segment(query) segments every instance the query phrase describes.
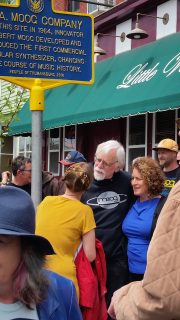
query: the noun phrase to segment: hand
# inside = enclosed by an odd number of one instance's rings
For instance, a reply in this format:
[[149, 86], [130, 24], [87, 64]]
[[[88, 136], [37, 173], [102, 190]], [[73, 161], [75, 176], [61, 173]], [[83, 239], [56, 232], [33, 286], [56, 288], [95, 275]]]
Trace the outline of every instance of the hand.
[[122, 287], [113, 293], [113, 294], [110, 305], [108, 309], [108, 312], [112, 319], [116, 319], [116, 316], [114, 306], [118, 301], [120, 301], [123, 296], [127, 294], [129, 287], [132, 284], [127, 284], [129, 285], [126, 285]]
[[6, 171], [2, 172], [2, 179], [1, 184], [5, 184], [3, 185], [7, 184], [10, 179], [11, 173], [9, 171]]
[[114, 308], [114, 304], [119, 297], [119, 292], [120, 288], [119, 290], [115, 291], [112, 297], [110, 305], [108, 309], [108, 312], [112, 319], [116, 319], [115, 311]]
[[110, 305], [108, 309], [108, 313], [112, 319], [116, 319], [116, 317], [114, 309], [114, 304], [113, 299], [112, 297]]

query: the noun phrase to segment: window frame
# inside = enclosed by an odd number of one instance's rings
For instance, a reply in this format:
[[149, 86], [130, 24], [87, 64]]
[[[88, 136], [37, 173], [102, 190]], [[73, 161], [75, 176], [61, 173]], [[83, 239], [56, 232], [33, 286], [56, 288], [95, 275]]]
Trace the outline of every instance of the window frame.
[[[56, 173], [50, 170], [50, 164], [51, 154], [54, 153], [58, 153], [58, 159], [60, 159], [60, 155], [61, 147], [60, 143], [61, 139], [61, 129], [59, 126], [59, 128], [53, 128], [48, 130], [48, 165], [47, 163], [48, 171], [50, 171], [55, 176], [59, 176], [60, 172], [60, 167], [58, 163], [57, 166], [58, 164], [58, 169]], [[51, 151], [50, 146], [50, 141], [51, 137], [50, 135], [52, 130], [56, 130], [55, 129], [57, 130], [58, 129], [59, 133], [59, 137], [57, 138], [59, 138], [58, 149], [52, 149]]]
[[129, 164], [129, 151], [133, 149], [139, 149], [143, 148], [145, 149], [145, 153], [144, 156], [147, 156], [147, 139], [148, 121], [148, 114], [146, 113], [147, 114], [136, 115], [134, 116], [142, 116], [144, 115], [145, 117], [144, 122], [145, 120], [145, 143], [143, 144], [129, 145], [129, 140], [130, 132], [129, 134], [130, 124], [130, 118], [131, 120], [133, 116], [128, 116], [126, 120], [126, 153], [126, 161], [125, 168], [128, 172], [131, 164], [130, 162]]

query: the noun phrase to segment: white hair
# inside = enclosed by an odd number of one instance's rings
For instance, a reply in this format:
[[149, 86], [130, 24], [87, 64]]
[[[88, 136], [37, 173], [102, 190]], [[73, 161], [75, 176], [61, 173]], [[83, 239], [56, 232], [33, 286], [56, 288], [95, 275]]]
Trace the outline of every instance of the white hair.
[[107, 154], [110, 150], [116, 150], [116, 154], [118, 163], [119, 165], [119, 169], [123, 169], [125, 165], [125, 151], [123, 146], [122, 145], [122, 144], [115, 140], [109, 140], [107, 141], [102, 143], [98, 145], [96, 150], [96, 154], [101, 153]]

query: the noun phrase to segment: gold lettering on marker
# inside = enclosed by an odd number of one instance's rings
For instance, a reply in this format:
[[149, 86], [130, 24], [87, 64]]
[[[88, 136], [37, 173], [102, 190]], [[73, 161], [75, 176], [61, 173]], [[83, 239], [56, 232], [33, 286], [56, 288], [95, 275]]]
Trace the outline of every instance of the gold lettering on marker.
[[2, 10], [0, 13], [0, 19], [6, 20], [5, 16]]
[[21, 13], [19, 14], [20, 13], [15, 13], [15, 15], [12, 11], [11, 13], [11, 19], [14, 23], [15, 20], [15, 22], [28, 23], [36, 24], [38, 23], [37, 18], [37, 16], [36, 15], [32, 15], [26, 14], [25, 15]]

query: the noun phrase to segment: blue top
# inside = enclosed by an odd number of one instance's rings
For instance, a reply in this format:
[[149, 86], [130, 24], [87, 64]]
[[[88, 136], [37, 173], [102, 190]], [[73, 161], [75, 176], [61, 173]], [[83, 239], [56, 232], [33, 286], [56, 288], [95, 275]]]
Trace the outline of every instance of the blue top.
[[82, 320], [82, 315], [78, 303], [76, 295], [75, 288], [72, 282], [68, 279], [49, 271], [44, 271], [49, 281], [49, 287], [46, 296], [45, 300], [40, 303], [37, 307], [37, 312], [40, 320]]
[[128, 240], [128, 246], [127, 250], [129, 270], [131, 273], [144, 274], [146, 266], [147, 260], [147, 252], [150, 241], [151, 230], [154, 213], [160, 198], [152, 198], [154, 199], [147, 200], [142, 202], [138, 199], [129, 211], [124, 220], [122, 225], [122, 229]]

